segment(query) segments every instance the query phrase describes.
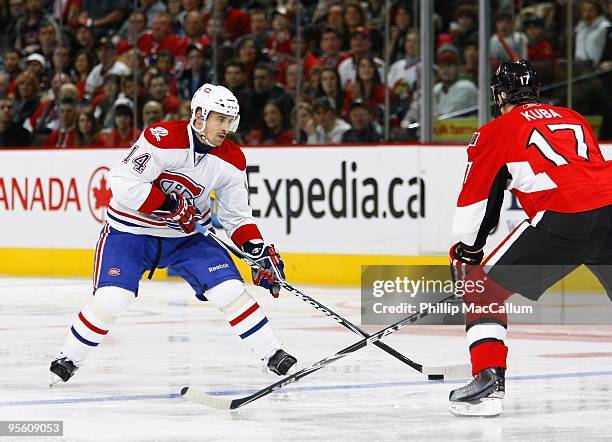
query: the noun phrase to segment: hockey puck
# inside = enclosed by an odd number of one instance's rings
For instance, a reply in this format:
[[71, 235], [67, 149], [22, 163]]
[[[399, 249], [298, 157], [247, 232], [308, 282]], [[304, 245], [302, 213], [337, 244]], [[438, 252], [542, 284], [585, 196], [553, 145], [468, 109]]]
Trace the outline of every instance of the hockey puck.
[[181, 390], [181, 395], [184, 396], [187, 392], [189, 388], [190, 387], [183, 387]]
[[440, 375], [428, 375], [428, 380], [444, 380], [444, 375], [442, 374], [438, 374]]

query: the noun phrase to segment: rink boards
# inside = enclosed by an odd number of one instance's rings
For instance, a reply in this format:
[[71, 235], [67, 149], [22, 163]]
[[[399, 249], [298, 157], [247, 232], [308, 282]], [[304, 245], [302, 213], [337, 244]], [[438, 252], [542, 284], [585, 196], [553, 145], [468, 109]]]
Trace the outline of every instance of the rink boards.
[[[282, 253], [293, 281], [314, 284], [359, 285], [360, 265], [379, 264], [445, 263], [448, 246], [454, 241], [450, 229], [455, 204], [464, 172], [466, 156], [464, 146], [394, 146], [263, 147], [243, 149], [247, 157], [250, 199], [254, 215], [266, 239], [275, 243]], [[20, 149], [0, 151], [0, 273], [14, 275], [88, 276], [91, 272], [93, 252], [111, 195], [106, 176], [108, 169], [125, 155], [126, 149]], [[526, 215], [508, 193], [503, 205], [500, 224], [487, 243], [490, 249], [500, 242]], [[575, 283], [589, 288], [592, 284], [579, 275]], [[612, 145], [603, 145], [603, 150], [609, 158]], [[157, 277], [165, 277], [165, 272], [157, 272]]]

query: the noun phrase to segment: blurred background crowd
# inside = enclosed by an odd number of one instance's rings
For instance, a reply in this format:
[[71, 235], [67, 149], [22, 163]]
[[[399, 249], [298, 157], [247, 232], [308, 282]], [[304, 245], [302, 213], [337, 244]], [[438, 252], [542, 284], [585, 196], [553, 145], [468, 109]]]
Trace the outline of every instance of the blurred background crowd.
[[[241, 107], [241, 122], [237, 138], [246, 145], [370, 143], [416, 140], [421, 113], [419, 42], [419, 1], [348, 0], [254, 1], [210, 0], [0, 0], [0, 55], [0, 146], [129, 146], [146, 126], [165, 120], [190, 118], [190, 96], [205, 82], [222, 83], [236, 95]], [[541, 77], [545, 102], [567, 105], [588, 116], [600, 139], [612, 139], [612, 0], [557, 1], [491, 0], [491, 28], [488, 37], [491, 67], [507, 59], [530, 59]], [[457, 130], [460, 139], [472, 135], [478, 100], [478, 1], [434, 1], [434, 83], [432, 92], [433, 112], [439, 135]], [[571, 64], [572, 96], [567, 97], [568, 64]], [[571, 17], [572, 36], [567, 39], [567, 17]]]

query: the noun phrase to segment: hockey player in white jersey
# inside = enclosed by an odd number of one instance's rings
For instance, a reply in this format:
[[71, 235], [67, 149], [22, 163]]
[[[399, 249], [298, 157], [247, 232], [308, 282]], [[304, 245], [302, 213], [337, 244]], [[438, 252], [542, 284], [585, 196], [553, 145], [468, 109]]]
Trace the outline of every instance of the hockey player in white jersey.
[[249, 347], [270, 371], [284, 376], [297, 360], [283, 350], [260, 306], [246, 290], [237, 269], [227, 252], [212, 240], [195, 231], [195, 223], [211, 228], [210, 207], [210, 193], [214, 190], [218, 203], [217, 216], [231, 240], [263, 267], [253, 271], [253, 283], [269, 290], [274, 297], [278, 297], [280, 286], [277, 275], [284, 279], [283, 261], [274, 247], [265, 243], [252, 215], [248, 202], [245, 158], [238, 145], [226, 139], [228, 132], [236, 132], [239, 122], [239, 105], [234, 95], [226, 88], [206, 83], [197, 90], [191, 100], [191, 120], [163, 122], [146, 128], [126, 156], [109, 171], [109, 178], [113, 195], [95, 252], [93, 291], [94, 295], [74, 320], [60, 354], [51, 364], [50, 371], [65, 383], [83, 363], [91, 350], [100, 344], [118, 317], [127, 310], [138, 294], [139, 280], [144, 273], [167, 267], [186, 280], [194, 290], [197, 299], [214, 303], [226, 318], [232, 329]]

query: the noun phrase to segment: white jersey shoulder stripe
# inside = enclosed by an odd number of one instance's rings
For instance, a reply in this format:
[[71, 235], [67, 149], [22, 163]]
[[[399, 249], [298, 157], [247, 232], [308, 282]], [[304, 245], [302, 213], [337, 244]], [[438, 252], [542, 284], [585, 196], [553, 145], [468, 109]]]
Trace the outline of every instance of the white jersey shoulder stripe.
[[535, 174], [529, 163], [526, 161], [514, 162], [507, 163], [508, 170], [512, 177], [512, 179], [507, 189], [515, 189], [524, 193], [529, 193], [553, 189], [557, 187], [557, 186], [545, 172]]

